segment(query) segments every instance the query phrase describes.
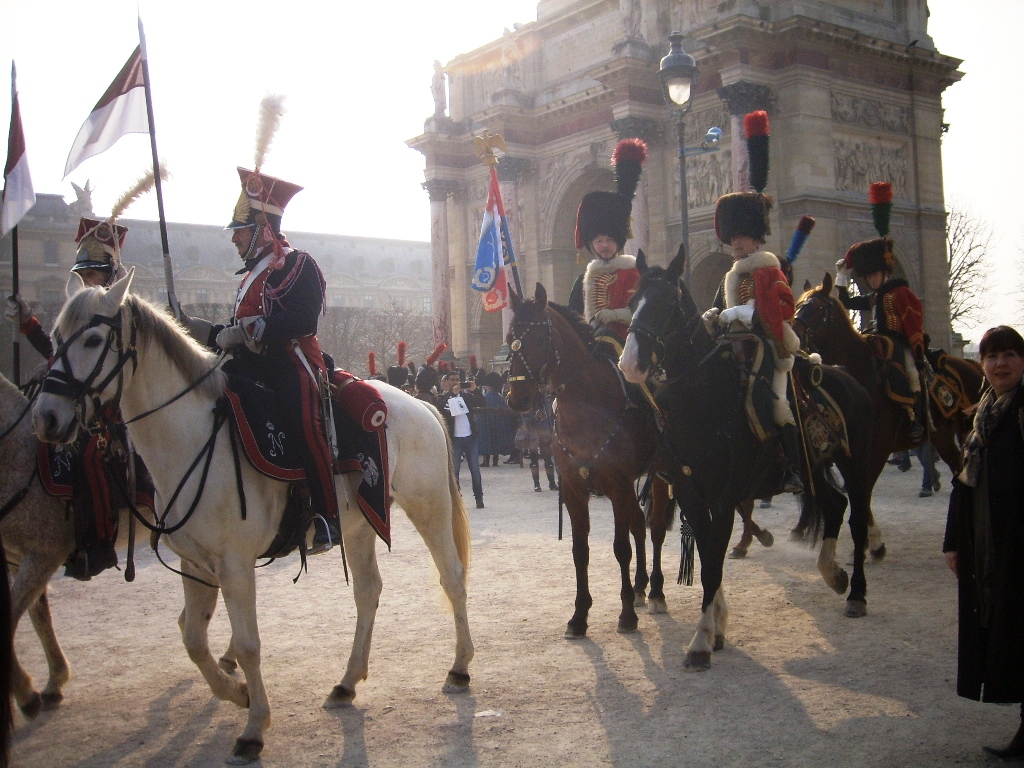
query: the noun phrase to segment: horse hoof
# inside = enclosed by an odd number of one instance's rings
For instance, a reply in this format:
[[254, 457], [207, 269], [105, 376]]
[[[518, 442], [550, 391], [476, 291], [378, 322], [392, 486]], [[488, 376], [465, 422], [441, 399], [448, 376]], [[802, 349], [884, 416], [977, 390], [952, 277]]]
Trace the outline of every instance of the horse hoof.
[[236, 670], [238, 665], [236, 661], [227, 657], [221, 657], [218, 661], [218, 665], [222, 671], [228, 674], [233, 674]]
[[41, 694], [42, 711], [51, 711], [57, 709], [61, 704], [63, 700], [63, 694], [59, 693], [47, 693], [45, 692]]
[[648, 604], [648, 614], [663, 614], [667, 613], [667, 604], [665, 598], [652, 598]]
[[617, 628], [618, 633], [625, 634], [636, 632], [638, 629], [638, 619], [635, 614], [631, 617], [620, 617]]
[[323, 705], [323, 708], [330, 709], [351, 706], [356, 694], [354, 690], [351, 690], [340, 684], [334, 687]]
[[806, 536], [805, 532], [799, 529], [792, 529], [789, 534], [789, 540], [795, 542], [801, 542], [805, 540]]
[[18, 705], [24, 717], [29, 720], [35, 719], [39, 715], [42, 710], [42, 698], [38, 692], [34, 692], [30, 699], [24, 705]]
[[449, 694], [456, 694], [468, 692], [470, 683], [470, 675], [466, 673], [462, 673], [451, 670], [448, 674], [443, 688], [443, 692]]
[[838, 595], [843, 595], [847, 592], [849, 585], [849, 574], [844, 570], [840, 569], [835, 578], [835, 582], [833, 589]]
[[736, 547], [731, 550], [728, 557], [731, 559], [742, 559], [747, 556], [748, 550], [740, 547]]
[[866, 616], [866, 601], [858, 599], [851, 599], [847, 601], [847, 605], [845, 611], [845, 616], [849, 618], [858, 618]]
[[880, 562], [885, 559], [886, 553], [886, 547], [884, 543], [876, 550], [870, 550], [870, 553], [872, 562]]
[[225, 761], [232, 765], [240, 765], [249, 764], [258, 760], [263, 748], [263, 742], [255, 739], [243, 739], [239, 738], [236, 742], [232, 755]]
[[568, 624], [564, 635], [565, 639], [581, 639], [586, 637], [587, 629], [587, 625], [584, 625], [580, 628], [576, 628], [571, 623]]
[[707, 651], [688, 651], [684, 658], [683, 667], [685, 671], [696, 672], [706, 671], [710, 669], [711, 663], [711, 652]]
[[725, 640], [725, 636], [720, 634], [716, 634], [714, 638], [713, 649], [715, 651], [719, 651], [724, 648]]
[[642, 608], [647, 606], [647, 598], [645, 593], [641, 591], [636, 591], [634, 599], [634, 607], [638, 608]]
[[774, 543], [774, 535], [770, 531], [763, 529], [761, 533], [756, 537], [760, 544], [766, 548], [772, 547]]

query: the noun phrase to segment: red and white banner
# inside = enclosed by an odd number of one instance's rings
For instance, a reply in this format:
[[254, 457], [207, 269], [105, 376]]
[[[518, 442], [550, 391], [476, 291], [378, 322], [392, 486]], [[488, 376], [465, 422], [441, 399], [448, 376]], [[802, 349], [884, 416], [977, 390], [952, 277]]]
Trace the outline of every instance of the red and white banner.
[[16, 85], [16, 70], [12, 61], [12, 106], [8, 148], [8, 156], [4, 171], [4, 188], [2, 214], [0, 218], [0, 236], [5, 235], [13, 229], [36, 202], [36, 198], [29, 171], [24, 134], [21, 119], [19, 102]]
[[64, 174], [68, 175], [85, 160], [108, 149], [122, 136], [129, 133], [150, 133], [146, 102], [142, 52], [140, 44], [135, 50], [120, 72], [95, 106], [80, 130], [69, 154]]

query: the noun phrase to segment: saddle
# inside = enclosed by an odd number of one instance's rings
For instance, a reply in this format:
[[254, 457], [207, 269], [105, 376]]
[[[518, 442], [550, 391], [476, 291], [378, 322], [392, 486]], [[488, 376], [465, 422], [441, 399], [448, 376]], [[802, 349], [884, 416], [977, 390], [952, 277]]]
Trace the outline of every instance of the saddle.
[[[361, 472], [357, 501], [364, 517], [383, 541], [390, 547], [390, 515], [389, 470], [386, 435], [387, 407], [374, 387], [344, 371], [336, 370], [329, 377], [338, 455], [334, 462], [334, 473]], [[231, 410], [236, 431], [246, 457], [256, 470], [269, 477], [297, 485], [306, 479], [295, 441], [283, 427], [278, 404], [273, 392], [261, 383], [246, 377], [229, 374], [224, 396]], [[304, 519], [304, 499], [291, 495], [288, 507], [282, 521], [278, 539], [294, 543], [288, 551], [297, 546], [309, 519]], [[280, 556], [288, 552], [274, 552], [264, 556]]]
[[899, 350], [896, 343], [891, 337], [880, 334], [869, 334], [867, 338], [869, 349], [875, 362], [876, 379], [884, 387], [887, 397], [895, 403], [912, 412], [914, 407], [915, 397], [912, 390], [902, 354], [897, 354]]
[[959, 374], [949, 363], [949, 355], [942, 349], [927, 349], [926, 354], [934, 372], [928, 388], [931, 399], [944, 418], [949, 419], [959, 412], [971, 405], [971, 401], [966, 388]]

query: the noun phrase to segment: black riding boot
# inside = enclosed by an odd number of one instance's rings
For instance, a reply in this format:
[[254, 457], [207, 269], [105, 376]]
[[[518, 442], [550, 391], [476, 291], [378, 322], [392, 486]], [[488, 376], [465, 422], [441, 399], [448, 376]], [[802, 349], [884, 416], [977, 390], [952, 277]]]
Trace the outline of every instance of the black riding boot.
[[913, 416], [910, 433], [911, 439], [915, 444], [923, 441], [925, 434], [924, 424], [926, 423], [927, 416], [925, 412], [925, 396], [923, 392], [918, 392], [914, 394], [915, 402], [914, 400]]
[[558, 490], [558, 485], [555, 478], [555, 472], [554, 467], [550, 464], [546, 464], [545, 468], [549, 486], [549, 490]]
[[802, 464], [798, 432], [795, 424], [787, 424], [779, 426], [780, 441], [788, 466], [784, 471], [782, 486], [782, 492], [802, 493], [804, 489], [799, 473], [799, 469]]

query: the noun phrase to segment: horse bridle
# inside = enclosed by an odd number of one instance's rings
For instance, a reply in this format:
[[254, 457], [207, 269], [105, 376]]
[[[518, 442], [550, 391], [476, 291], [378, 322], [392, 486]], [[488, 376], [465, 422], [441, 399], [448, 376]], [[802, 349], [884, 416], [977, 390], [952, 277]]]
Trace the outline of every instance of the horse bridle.
[[[699, 318], [688, 323], [682, 323], [678, 325], [670, 324], [668, 328], [661, 332], [655, 330], [643, 322], [634, 314], [629, 326], [627, 334], [632, 333], [650, 340], [652, 345], [651, 358], [651, 365], [654, 372], [663, 371], [664, 360], [668, 341], [677, 336], [686, 333], [690, 334], [691, 338]], [[675, 291], [674, 311], [676, 315], [682, 316], [682, 290], [678, 279], [674, 282], [664, 278], [652, 278], [650, 284], [664, 284]]]
[[[553, 342], [553, 332], [550, 318], [543, 321], [516, 321], [511, 324], [509, 332], [511, 339], [509, 357], [509, 371], [514, 361], [518, 358], [526, 372], [526, 375], [510, 375], [507, 380], [509, 384], [517, 382], [529, 382], [540, 388], [546, 387], [548, 375], [551, 369], [558, 366], [560, 359]], [[544, 362], [537, 371], [533, 370], [522, 351], [523, 341], [533, 328], [542, 328], [545, 333], [545, 342], [549, 353], [546, 357]], [[554, 362], [549, 359], [553, 354]], [[517, 331], [521, 331], [519, 335], [515, 335]]]
[[823, 324], [832, 324], [835, 307], [834, 303], [830, 298], [821, 296], [817, 294], [813, 294], [797, 304], [794, 322], [800, 321], [803, 327], [802, 345], [810, 352], [817, 351], [814, 341], [815, 334], [814, 329], [806, 320], [806, 314], [811, 308], [811, 302], [824, 303], [823, 318]]
[[[42, 385], [41, 392], [69, 398], [81, 424], [88, 432], [95, 433], [102, 428], [102, 413], [106, 406], [112, 405], [118, 410], [123, 388], [123, 369], [131, 361], [133, 375], [137, 367], [136, 323], [132, 322], [128, 346], [123, 345], [122, 311], [112, 316], [95, 315], [66, 340], [61, 340], [59, 333], [54, 334], [57, 347], [53, 359], [62, 363], [62, 370], [54, 369], [52, 365]], [[90, 372], [82, 380], [75, 376], [67, 353], [71, 345], [85, 332], [103, 325], [109, 326], [105, 347]], [[98, 379], [108, 355], [113, 350], [117, 358], [110, 372], [97, 384]], [[117, 377], [117, 387], [114, 395], [107, 403], [103, 403], [98, 395]], [[93, 424], [86, 424], [84, 406], [86, 399], [91, 399], [94, 412]]]

